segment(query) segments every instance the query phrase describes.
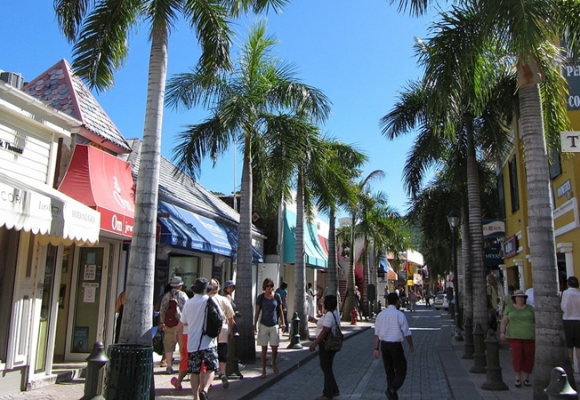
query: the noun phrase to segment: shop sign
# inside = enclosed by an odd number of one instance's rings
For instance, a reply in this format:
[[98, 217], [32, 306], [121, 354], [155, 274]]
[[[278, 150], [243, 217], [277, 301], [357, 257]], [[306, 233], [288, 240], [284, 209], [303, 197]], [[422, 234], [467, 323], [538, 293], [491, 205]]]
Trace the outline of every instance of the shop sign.
[[513, 235], [504, 242], [504, 258], [509, 258], [515, 256], [517, 253], [518, 247], [518, 243], [517, 236]]

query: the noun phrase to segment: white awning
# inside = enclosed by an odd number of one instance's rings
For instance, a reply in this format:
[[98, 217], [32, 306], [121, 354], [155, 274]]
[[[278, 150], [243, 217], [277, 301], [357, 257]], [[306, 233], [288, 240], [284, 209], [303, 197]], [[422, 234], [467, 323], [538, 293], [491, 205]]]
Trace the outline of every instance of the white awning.
[[58, 245], [62, 243], [69, 245], [73, 243], [90, 245], [98, 243], [100, 228], [100, 213], [56, 190], [47, 185], [35, 183], [20, 177], [16, 178], [0, 173], [0, 225], [10, 229], [29, 231], [42, 236], [40, 241], [44, 244]]

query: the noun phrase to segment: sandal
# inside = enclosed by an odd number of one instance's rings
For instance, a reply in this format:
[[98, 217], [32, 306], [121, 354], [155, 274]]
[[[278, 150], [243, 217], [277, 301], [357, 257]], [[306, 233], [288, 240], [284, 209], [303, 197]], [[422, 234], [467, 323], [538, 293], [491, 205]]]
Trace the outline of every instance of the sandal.
[[174, 386], [176, 390], [182, 390], [182, 385], [179, 383], [177, 378], [175, 377], [173, 377], [170, 382]]
[[527, 380], [524, 380], [523, 384], [525, 385], [523, 386], [528, 386], [528, 387], [532, 386], [532, 385], [529, 380], [525, 379]]
[[166, 366], [167, 368], [167, 364], [166, 361], [161, 361], [159, 365], [159, 367], [165, 368]]
[[517, 379], [515, 381], [515, 387], [519, 388], [520, 387], [522, 386], [521, 380]]

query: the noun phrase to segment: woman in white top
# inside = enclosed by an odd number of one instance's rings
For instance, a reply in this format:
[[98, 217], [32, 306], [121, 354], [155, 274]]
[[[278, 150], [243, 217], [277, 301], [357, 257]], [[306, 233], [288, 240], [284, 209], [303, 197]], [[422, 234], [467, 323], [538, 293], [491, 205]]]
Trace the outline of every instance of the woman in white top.
[[315, 400], [327, 400], [340, 395], [339, 390], [333, 372], [333, 361], [336, 351], [327, 351], [325, 348], [325, 339], [332, 329], [335, 333], [337, 327], [340, 323], [340, 319], [337, 310], [337, 297], [334, 295], [328, 295], [324, 297], [324, 306], [325, 312], [323, 316], [317, 320], [316, 338], [311, 344], [309, 348], [311, 352], [315, 350], [318, 345], [319, 351], [320, 366], [324, 375], [324, 384], [323, 395], [316, 398]]
[[314, 305], [314, 299], [315, 295], [313, 290], [312, 287], [312, 283], [308, 283], [307, 286], [306, 294], [307, 308], [307, 312], [308, 320], [312, 322], [315, 316]]

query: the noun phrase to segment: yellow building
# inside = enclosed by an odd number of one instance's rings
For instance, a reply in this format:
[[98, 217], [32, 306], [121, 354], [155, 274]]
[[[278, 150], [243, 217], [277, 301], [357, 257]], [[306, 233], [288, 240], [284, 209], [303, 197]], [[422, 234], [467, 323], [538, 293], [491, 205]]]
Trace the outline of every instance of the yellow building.
[[[504, 273], [504, 287], [511, 283], [518, 289], [526, 290], [532, 286], [532, 266], [529, 260], [529, 248], [527, 230], [528, 213], [526, 180], [523, 159], [523, 145], [517, 122], [511, 132], [513, 145], [508, 157], [504, 160], [498, 175], [498, 186], [500, 193], [500, 204], [503, 204], [506, 224], [506, 233], [503, 244], [504, 256], [504, 263], [501, 267]], [[580, 193], [580, 156], [575, 153], [564, 153], [557, 149], [553, 149], [550, 170], [557, 262], [557, 270], [555, 274], [559, 279], [561, 290], [566, 277], [571, 275], [580, 276], [580, 256], [574, 258], [574, 249], [580, 253], [580, 221], [576, 194]], [[575, 88], [580, 82], [580, 76], [576, 77], [573, 72], [566, 71], [571, 93], [567, 108], [573, 131], [580, 131], [580, 102], [575, 102]]]

